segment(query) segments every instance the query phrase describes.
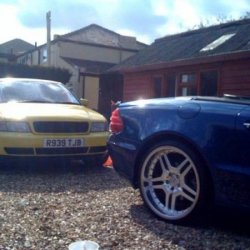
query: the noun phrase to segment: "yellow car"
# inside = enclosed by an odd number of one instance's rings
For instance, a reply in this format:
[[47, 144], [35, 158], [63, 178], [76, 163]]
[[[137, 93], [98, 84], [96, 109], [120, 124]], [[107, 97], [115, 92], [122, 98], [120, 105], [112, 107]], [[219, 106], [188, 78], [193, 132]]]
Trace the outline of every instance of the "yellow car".
[[36, 79], [10, 78], [2, 78], [0, 81], [0, 159], [34, 159], [62, 157], [65, 159], [77, 158], [86, 159], [90, 157], [94, 157], [99, 160], [106, 155], [106, 143], [108, 135], [108, 127], [106, 119], [99, 113], [86, 107], [62, 84], [58, 82]]

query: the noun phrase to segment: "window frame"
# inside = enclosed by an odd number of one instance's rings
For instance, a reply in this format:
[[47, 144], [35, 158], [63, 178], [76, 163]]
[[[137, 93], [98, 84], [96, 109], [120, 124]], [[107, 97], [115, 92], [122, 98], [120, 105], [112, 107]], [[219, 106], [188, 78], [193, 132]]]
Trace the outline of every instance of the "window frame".
[[[199, 86], [198, 82], [199, 78], [199, 73], [192, 71], [185, 71], [187, 72], [180, 73], [178, 77], [177, 90], [177, 95], [179, 96], [187, 96], [189, 95], [184, 95], [182, 94], [182, 90], [185, 88], [190, 89], [195, 89], [196, 93], [197, 96], [199, 92]], [[192, 75], [194, 76], [194, 80], [190, 82], [183, 82], [182, 79], [184, 75]]]
[[[202, 78], [202, 74], [208, 72], [212, 71], [216, 71], [217, 73], [217, 78], [216, 95], [219, 95], [221, 86], [220, 85], [220, 72], [219, 68], [214, 65], [214, 67], [206, 67], [203, 69], [195, 70], [189, 69], [189, 70], [169, 71], [163, 73], [157, 72], [156, 73], [151, 75], [151, 97], [154, 98], [158, 98], [156, 97], [155, 88], [155, 80], [158, 78], [162, 79], [161, 80], [160, 94], [159, 98], [164, 97], [168, 97], [168, 91], [169, 87], [168, 76], [173, 75], [175, 75], [176, 79], [175, 86], [175, 95], [173, 96], [184, 96], [197, 95], [201, 95], [202, 81], [201, 76]], [[183, 81], [183, 77], [185, 77], [185, 75], [190, 76], [192, 80]], [[184, 88], [187, 88], [187, 95], [183, 95], [183, 92], [182, 92]]]

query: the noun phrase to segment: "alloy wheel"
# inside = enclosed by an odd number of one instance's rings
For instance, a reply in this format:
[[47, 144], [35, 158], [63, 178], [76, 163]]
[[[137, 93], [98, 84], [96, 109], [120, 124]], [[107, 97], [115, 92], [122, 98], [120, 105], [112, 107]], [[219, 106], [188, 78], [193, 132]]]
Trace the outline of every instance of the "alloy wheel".
[[165, 145], [154, 148], [145, 159], [142, 166], [140, 176], [140, 189], [144, 200], [150, 209], [157, 215], [164, 219], [175, 221], [177, 221], [188, 216], [194, 209], [198, 201], [200, 193], [200, 180], [196, 165], [194, 163], [189, 155], [181, 149], [177, 147], [168, 145]]

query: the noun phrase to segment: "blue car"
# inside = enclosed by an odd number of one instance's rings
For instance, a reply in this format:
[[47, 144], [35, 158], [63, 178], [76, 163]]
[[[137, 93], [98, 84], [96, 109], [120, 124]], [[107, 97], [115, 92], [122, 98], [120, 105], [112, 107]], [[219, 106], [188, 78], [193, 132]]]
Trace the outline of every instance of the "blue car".
[[139, 188], [145, 205], [157, 216], [165, 220], [175, 223], [181, 223], [195, 219], [203, 213], [214, 204], [226, 206], [238, 206], [249, 209], [250, 205], [250, 99], [246, 97], [232, 96], [228, 95], [223, 97], [181, 97], [144, 100], [122, 103], [112, 112], [110, 123], [111, 134], [108, 141], [108, 148], [115, 170], [130, 181], [134, 188]]

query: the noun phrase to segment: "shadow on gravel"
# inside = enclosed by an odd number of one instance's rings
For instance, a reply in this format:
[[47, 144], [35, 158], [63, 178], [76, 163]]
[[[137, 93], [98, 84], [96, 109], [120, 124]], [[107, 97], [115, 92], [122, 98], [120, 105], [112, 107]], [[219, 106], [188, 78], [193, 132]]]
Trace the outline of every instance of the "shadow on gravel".
[[241, 209], [234, 209], [236, 210], [224, 208], [216, 208], [213, 213], [211, 219], [208, 223], [211, 227], [216, 228], [216, 229], [230, 232], [240, 234], [240, 235], [249, 237], [250, 235], [250, 226], [249, 228], [250, 220], [250, 212], [239, 210]]
[[[239, 237], [246, 237], [247, 240], [249, 240], [250, 234], [250, 212], [244, 211], [238, 209], [218, 208], [214, 208], [210, 215], [206, 216], [206, 220], [198, 221], [184, 225], [177, 225], [169, 223], [157, 218], [143, 205], [133, 205], [131, 208], [131, 215], [136, 222], [144, 227], [148, 230], [160, 237], [165, 237], [165, 230], [177, 230], [176, 233], [180, 234], [186, 231], [195, 231], [203, 235], [204, 240], [212, 234], [218, 235], [218, 238], [223, 238], [219, 235], [228, 234], [233, 236], [236, 235]], [[173, 240], [176, 238], [174, 235]], [[209, 233], [206, 235], [207, 231]]]
[[103, 167], [102, 165], [87, 164], [80, 161], [75, 161], [70, 164], [42, 164], [16, 164], [0, 166], [0, 192], [15, 192], [19, 193], [26, 192], [39, 192], [43, 193], [54, 192], [87, 192], [90, 190], [106, 190], [123, 188], [129, 185], [124, 181], [123, 181], [113, 169]]
[[105, 169], [101, 167], [103, 166], [99, 166], [92, 164], [86, 164], [79, 160], [80, 161], [72, 161], [71, 163], [68, 161], [59, 160], [59, 161], [53, 160], [55, 161], [37, 161], [31, 162], [27, 161], [8, 163], [10, 164], [5, 164], [0, 166], [0, 173], [2, 174], [17, 175], [15, 174], [37, 175], [41, 175], [46, 174], [53, 175], [53, 174], [57, 175], [73, 173], [78, 174], [85, 174], [89, 172], [94, 173], [100, 173]]

